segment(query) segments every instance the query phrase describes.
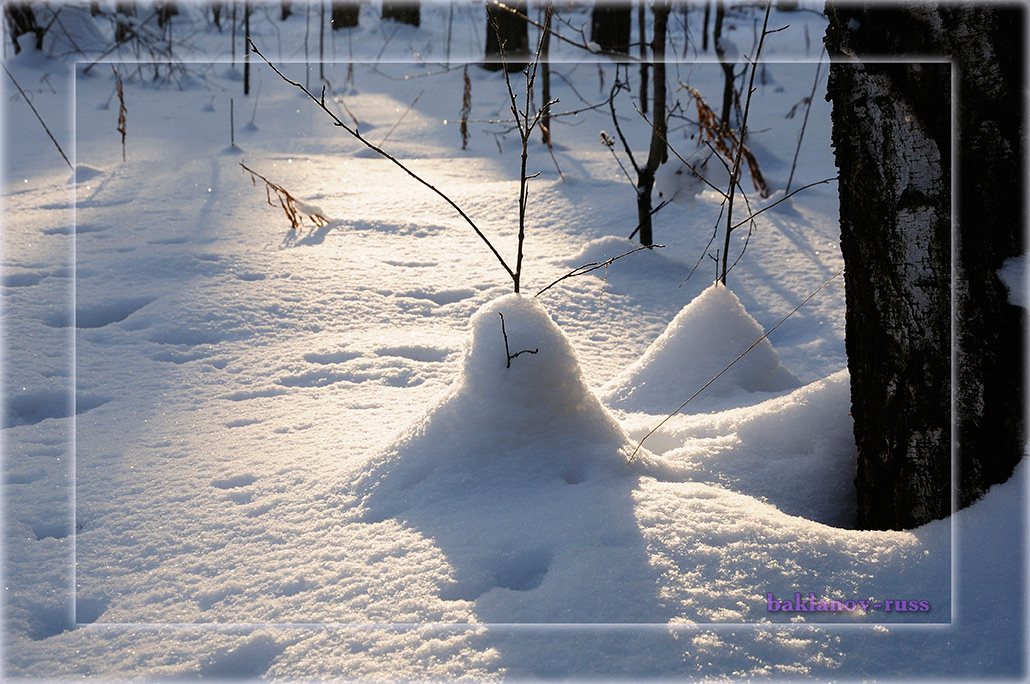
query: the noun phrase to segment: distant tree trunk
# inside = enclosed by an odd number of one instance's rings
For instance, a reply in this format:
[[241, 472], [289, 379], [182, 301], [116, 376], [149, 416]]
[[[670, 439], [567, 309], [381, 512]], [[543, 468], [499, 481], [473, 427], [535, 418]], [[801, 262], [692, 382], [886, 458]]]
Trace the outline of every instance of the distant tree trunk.
[[666, 130], [666, 120], [665, 47], [670, 4], [669, 0], [655, 0], [653, 9], [654, 17], [654, 39], [652, 47], [654, 58], [653, 76], [654, 94], [652, 118], [653, 128], [646, 165], [639, 170], [637, 193], [639, 238], [642, 245], [651, 246], [653, 242], [652, 219], [652, 195], [655, 173], [660, 165], [666, 161], [667, 155]]
[[591, 40], [604, 49], [628, 54], [629, 50], [631, 21], [631, 3], [624, 0], [610, 0], [612, 1], [595, 3], [592, 13], [591, 30]]
[[22, 34], [31, 33], [35, 35], [35, 50], [43, 50], [43, 38], [46, 30], [38, 25], [30, 3], [26, 2], [18, 3], [12, 3], [4, 4], [4, 12], [16, 55], [21, 50], [18, 39]]
[[115, 37], [115, 42], [120, 43], [128, 39], [131, 34], [131, 25], [121, 17], [130, 17], [135, 15], [136, 3], [132, 0], [119, 0], [115, 5], [116, 18]]
[[707, 52], [709, 44], [709, 30], [711, 14], [711, 0], [705, 0], [703, 20], [702, 39], [702, 50]]
[[504, 47], [504, 59], [507, 63], [508, 73], [523, 71], [529, 56], [528, 28], [526, 20], [522, 17], [527, 16], [528, 5], [526, 0], [506, 0], [505, 5], [517, 12], [521, 17], [491, 3], [486, 4], [487, 19], [485, 57], [484, 68], [495, 71], [502, 69], [501, 48]]
[[331, 25], [333, 30], [357, 27], [359, 23], [360, 2], [356, 1], [340, 0], [333, 0], [331, 4]]
[[638, 21], [640, 65], [640, 105], [642, 113], [648, 114], [648, 74], [647, 51], [646, 28], [646, 13], [645, 0], [640, 0], [638, 7]]
[[387, 19], [414, 26], [420, 26], [420, 4], [418, 0], [384, 0], [382, 7], [382, 18]]
[[157, 17], [158, 26], [163, 28], [170, 22], [172, 17], [179, 14], [178, 4], [173, 0], [169, 1], [154, 3], [154, 11]]
[[223, 31], [221, 21], [222, 14], [225, 4], [224, 0], [220, 1], [212, 2], [210, 6], [212, 14], [212, 20], [220, 34]]
[[[550, 34], [553, 12], [552, 0], [547, 0], [544, 11], [543, 32], [540, 42], [541, 95], [542, 101], [540, 106], [544, 107], [551, 99], [551, 87], [549, 54]], [[541, 117], [540, 125], [544, 143], [550, 147], [553, 141], [551, 135], [551, 120], [550, 109], [545, 109]]]
[[[1022, 81], [1024, 9], [1020, 6], [920, 4], [896, 8], [829, 4], [827, 45], [833, 59], [827, 97], [833, 102], [833, 139], [840, 176], [841, 247], [846, 267], [846, 343], [852, 388], [852, 411], [857, 449], [858, 526], [867, 529], [908, 529], [949, 515], [952, 510], [952, 455], [958, 457], [958, 507], [970, 505], [992, 485], [1008, 478], [1023, 452], [1022, 391], [1025, 312], [1007, 303], [1007, 290], [995, 274], [1006, 258], [1024, 253]], [[939, 54], [954, 60], [950, 63], [880, 63], [862, 58], [909, 53], [916, 56]], [[951, 173], [958, 173], [957, 217], [952, 217]], [[951, 138], [952, 97], [957, 98], [957, 141]], [[951, 169], [951, 149], [956, 149], [958, 169]], [[951, 384], [953, 359], [956, 364], [957, 387]]]
[[246, 0], [244, 7], [244, 20], [245, 42], [244, 65], [244, 95], [248, 97], [250, 88], [250, 41], [251, 37], [250, 32], [250, 19], [252, 8], [251, 0]]
[[720, 120], [723, 126], [730, 127], [730, 114], [732, 109], [733, 91], [733, 86], [735, 78], [735, 63], [727, 61], [725, 48], [722, 42], [722, 32], [725, 16], [725, 0], [716, 0], [716, 11], [713, 38], [715, 48], [724, 76], [724, 84], [721, 115]]

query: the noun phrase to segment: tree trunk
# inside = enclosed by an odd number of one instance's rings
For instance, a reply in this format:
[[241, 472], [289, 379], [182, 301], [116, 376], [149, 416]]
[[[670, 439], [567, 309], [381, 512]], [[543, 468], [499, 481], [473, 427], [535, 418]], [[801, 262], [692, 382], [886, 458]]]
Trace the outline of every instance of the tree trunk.
[[[908, 529], [952, 513], [952, 457], [957, 457], [958, 506], [970, 505], [993, 484], [1006, 480], [1023, 453], [1022, 383], [1025, 312], [1009, 304], [997, 271], [1007, 257], [1023, 254], [1021, 78], [1023, 8], [986, 5], [918, 5], [896, 8], [830, 4], [826, 44], [833, 58], [828, 95], [833, 104], [833, 139], [840, 176], [841, 247], [846, 267], [846, 343], [852, 387], [852, 411], [857, 448], [858, 525], [863, 528]], [[866, 56], [945, 55], [953, 62], [886, 63], [859, 60]], [[952, 172], [957, 173], [957, 217], [952, 217]], [[956, 141], [952, 139], [952, 98], [957, 98]], [[951, 169], [951, 149], [956, 150], [957, 169]]]
[[655, 173], [659, 166], [667, 160], [666, 121], [665, 46], [670, 4], [668, 0], [656, 0], [654, 6], [654, 39], [652, 47], [654, 59], [653, 74], [654, 95], [652, 119], [653, 126], [648, 157], [645, 166], [639, 170], [637, 193], [639, 238], [642, 245], [651, 246], [653, 242], [652, 220], [652, 194]]
[[414, 26], [420, 26], [420, 5], [418, 0], [384, 0], [382, 7], [382, 18], [387, 19]]
[[628, 54], [630, 41], [631, 13], [631, 4], [624, 0], [611, 0], [613, 1], [596, 3], [592, 11], [591, 34], [591, 40], [596, 43], [603, 49]]
[[646, 27], [646, 17], [645, 0], [640, 0], [638, 7], [638, 21], [640, 65], [640, 105], [642, 113], [648, 114], [648, 73], [647, 52]]
[[19, 37], [27, 32], [35, 35], [35, 47], [38, 51], [43, 49], [43, 37], [46, 30], [37, 24], [36, 18], [30, 3], [26, 2], [13, 2], [4, 5], [4, 12], [13, 44], [15, 54], [20, 53]]
[[331, 17], [330, 21], [333, 30], [357, 27], [359, 23], [360, 2], [356, 1], [342, 0], [333, 0], [331, 4]]
[[721, 40], [723, 25], [725, 17], [725, 0], [716, 0], [716, 11], [713, 38], [714, 45], [724, 77], [724, 83], [722, 103], [722, 110], [720, 120], [724, 127], [730, 127], [730, 114], [732, 109], [733, 91], [735, 76], [735, 64], [726, 60], [726, 52]]
[[244, 80], [243, 84], [245, 96], [249, 96], [250, 86], [250, 42], [251, 38], [250, 29], [250, 18], [252, 10], [251, 0], [246, 0], [244, 7], [244, 21], [245, 43], [246, 48], [244, 55]]
[[504, 48], [504, 59], [509, 73], [519, 72], [526, 68], [529, 55], [528, 26], [524, 16], [527, 16], [528, 6], [526, 0], [506, 0], [505, 5], [519, 14], [517, 15], [490, 2], [486, 6], [487, 19], [486, 32], [486, 40], [484, 68], [495, 71], [502, 69], [501, 48]]

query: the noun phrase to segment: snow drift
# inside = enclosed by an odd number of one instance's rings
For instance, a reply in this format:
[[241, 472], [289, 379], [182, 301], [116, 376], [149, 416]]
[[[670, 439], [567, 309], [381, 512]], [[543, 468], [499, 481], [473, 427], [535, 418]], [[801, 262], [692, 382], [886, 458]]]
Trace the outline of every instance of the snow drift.
[[[657, 580], [634, 514], [632, 494], [641, 474], [661, 470], [648, 454], [627, 463], [634, 444], [587, 386], [570, 342], [536, 300], [510, 294], [485, 304], [472, 318], [459, 377], [448, 393], [356, 478], [366, 522], [396, 517], [434, 541], [454, 567], [454, 583], [439, 587], [444, 598], [475, 600], [478, 619], [490, 622], [647, 622], [668, 620], [651, 596]], [[606, 596], [603, 606], [585, 594]]]
[[[637, 362], [633, 364], [602, 389], [601, 396], [610, 407], [658, 414], [671, 412], [670, 397], [681, 397], [684, 401], [714, 377], [764, 334], [762, 327], [749, 315], [736, 295], [726, 287], [715, 283], [683, 308]], [[776, 392], [800, 386], [798, 378], [781, 364], [778, 355], [767, 338], [763, 340], [706, 389], [703, 397], [726, 396], [747, 392]]]
[[587, 386], [570, 342], [536, 300], [512, 294], [487, 303], [472, 317], [459, 377], [448, 393], [415, 424], [359, 480], [359, 491], [370, 497], [367, 504], [394, 509], [409, 504], [420, 496], [446, 498], [456, 490], [488, 489], [499, 483], [509, 488], [544, 479], [571, 485], [597, 475], [626, 475], [630, 438]]

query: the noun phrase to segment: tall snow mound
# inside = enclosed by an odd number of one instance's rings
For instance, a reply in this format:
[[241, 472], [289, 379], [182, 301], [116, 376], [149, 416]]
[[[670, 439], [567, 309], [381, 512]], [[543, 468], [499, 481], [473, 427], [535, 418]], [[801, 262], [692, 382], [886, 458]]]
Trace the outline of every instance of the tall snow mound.
[[[702, 387], [763, 335], [764, 331], [729, 288], [716, 284], [708, 288], [681, 310], [640, 359], [609, 383], [600, 393], [610, 407], [649, 413], [667, 413]], [[764, 339], [705, 390], [706, 396], [725, 396], [745, 392], [774, 392], [796, 388], [801, 384], [798, 378], [781, 364], [778, 356], [768, 339]]]
[[518, 295], [508, 295], [487, 303], [471, 319], [460, 375], [449, 392], [358, 477], [357, 491], [375, 517], [394, 515], [402, 510], [439, 500], [467, 499], [471, 492], [496, 492], [508, 496], [524, 487], [538, 487], [543, 483], [577, 484], [589, 479], [625, 476], [639, 469], [626, 464], [633, 447], [623, 429], [588, 387], [571, 344], [538, 302]]

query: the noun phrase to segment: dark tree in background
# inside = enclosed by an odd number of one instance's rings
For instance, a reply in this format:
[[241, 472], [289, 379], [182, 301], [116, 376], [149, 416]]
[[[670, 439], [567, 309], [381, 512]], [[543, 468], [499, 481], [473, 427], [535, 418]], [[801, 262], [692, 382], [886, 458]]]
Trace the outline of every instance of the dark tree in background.
[[603, 49], [628, 54], [630, 41], [631, 15], [631, 3], [623, 0], [596, 3], [592, 11], [591, 30], [591, 40], [596, 43]]
[[486, 6], [487, 19], [485, 57], [484, 68], [495, 71], [502, 69], [501, 48], [504, 48], [504, 59], [509, 73], [517, 73], [526, 68], [529, 55], [528, 25], [526, 19], [528, 9], [527, 0], [507, 0], [502, 8], [488, 0]]
[[333, 0], [331, 4], [331, 16], [330, 21], [333, 30], [356, 27], [359, 25], [360, 2], [355, 0]]
[[[826, 45], [833, 59], [827, 96], [833, 103], [833, 141], [839, 172], [841, 239], [847, 294], [846, 340], [858, 461], [858, 523], [861, 528], [907, 529], [952, 513], [952, 446], [957, 460], [958, 507], [969, 505], [1011, 474], [1023, 451], [1022, 386], [1025, 313], [1007, 302], [1007, 290], [996, 273], [1006, 259], [1024, 253], [1022, 87], [1024, 9], [1020, 6], [977, 4], [849, 5], [829, 3]], [[911, 63], [875, 61], [877, 57], [914, 56]], [[956, 216], [952, 216], [952, 178], [957, 182]], [[952, 353], [957, 374], [952, 384]]]
[[382, 19], [388, 19], [414, 26], [420, 26], [420, 5], [418, 0], [384, 0], [382, 6]]
[[46, 30], [37, 24], [36, 18], [30, 3], [26, 2], [11, 2], [4, 5], [4, 15], [16, 55], [21, 49], [17, 38], [29, 32], [35, 36], [35, 50], [43, 50], [43, 38]]
[[642, 245], [649, 246], [653, 245], [652, 214], [652, 191], [654, 186], [655, 174], [660, 165], [666, 161], [668, 153], [667, 146], [666, 76], [665, 61], [668, 21], [671, 4], [669, 0], [655, 0], [653, 8], [654, 22], [654, 36], [652, 46], [654, 60], [653, 69], [653, 84], [654, 88], [652, 118], [653, 124], [648, 156], [645, 165], [638, 169], [637, 197], [639, 238]]

